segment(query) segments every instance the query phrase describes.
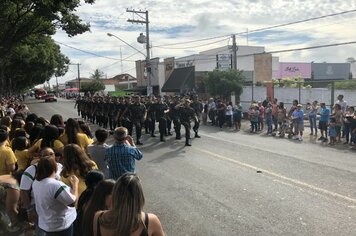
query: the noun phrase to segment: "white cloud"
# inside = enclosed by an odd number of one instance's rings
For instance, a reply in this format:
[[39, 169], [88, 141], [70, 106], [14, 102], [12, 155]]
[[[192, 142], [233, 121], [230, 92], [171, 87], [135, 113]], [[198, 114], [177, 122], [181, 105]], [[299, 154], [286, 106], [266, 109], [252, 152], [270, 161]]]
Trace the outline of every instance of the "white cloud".
[[[128, 18], [140, 19], [139, 17], [126, 12], [126, 8], [149, 11], [150, 28], [151, 32], [150, 36], [153, 46], [232, 34], [266, 27], [349, 10], [356, 9], [356, 1], [332, 0], [316, 0], [312, 1], [300, 0], [225, 0], [221, 1], [195, 0], [176, 1], [168, 0], [148, 0], [144, 1], [136, 0], [129, 1], [119, 0], [97, 0], [96, 4], [90, 5], [84, 4], [77, 11], [83, 20], [91, 24], [91, 32], [69, 38], [63, 32], [59, 32], [53, 37], [56, 41], [104, 56], [120, 59], [120, 44], [122, 51], [122, 57], [125, 58], [137, 52], [115, 38], [106, 36], [107, 32], [113, 33], [144, 53], [143, 46], [137, 43], [136, 39], [141, 32], [145, 32], [145, 26], [127, 22]], [[355, 25], [356, 12], [274, 29], [279, 33], [275, 35], [270, 34], [260, 38], [256, 37], [252, 34], [249, 35], [249, 45], [265, 46], [267, 51], [313, 46], [317, 45], [350, 41], [354, 41], [356, 37]], [[356, 44], [343, 46], [288, 53], [275, 54], [280, 57], [280, 61], [318, 61], [344, 62], [347, 57], [356, 57]], [[70, 58], [73, 63], [81, 63], [82, 77], [89, 77], [91, 72], [98, 68], [104, 68], [103, 71], [110, 77], [121, 72], [121, 63], [118, 61], [92, 56], [61, 45], [62, 51]], [[203, 47], [189, 48], [184, 47], [201, 45], [218, 40], [214, 40], [198, 42], [194, 44], [180, 44], [169, 47], [183, 49], [167, 49], [152, 47], [153, 57], [179, 57], [216, 47], [227, 45], [228, 40]], [[135, 66], [134, 60], [143, 59], [144, 55], [136, 54], [123, 63], [124, 71], [131, 69]], [[66, 76], [60, 79], [60, 82], [77, 77], [76, 73], [68, 72]], [[238, 44], [247, 44], [246, 35], [237, 36]], [[135, 70], [130, 70], [129, 73], [135, 76]], [[77, 69], [71, 67], [72, 72]]]

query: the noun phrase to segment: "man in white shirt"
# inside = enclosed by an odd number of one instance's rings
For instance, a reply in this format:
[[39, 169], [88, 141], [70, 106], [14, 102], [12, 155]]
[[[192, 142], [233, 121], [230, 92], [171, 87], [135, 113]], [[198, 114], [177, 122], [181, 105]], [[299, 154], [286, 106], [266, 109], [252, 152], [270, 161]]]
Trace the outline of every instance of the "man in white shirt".
[[344, 95], [341, 95], [341, 94], [337, 96], [337, 100], [338, 99], [335, 103], [335, 104], [339, 104], [341, 107], [341, 111], [342, 109], [343, 113], [345, 113], [348, 107], [348, 106], [347, 102], [343, 99], [344, 97]]

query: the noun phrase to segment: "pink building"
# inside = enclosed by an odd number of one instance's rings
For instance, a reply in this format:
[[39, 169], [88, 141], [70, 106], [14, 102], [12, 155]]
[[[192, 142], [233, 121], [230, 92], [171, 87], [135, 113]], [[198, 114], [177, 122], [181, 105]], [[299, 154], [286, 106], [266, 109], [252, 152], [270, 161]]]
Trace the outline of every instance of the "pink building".
[[294, 63], [280, 62], [279, 65], [279, 71], [278, 71], [276, 76], [275, 77], [276, 79], [293, 78], [299, 77], [303, 79], [311, 79], [311, 64], [309, 63]]

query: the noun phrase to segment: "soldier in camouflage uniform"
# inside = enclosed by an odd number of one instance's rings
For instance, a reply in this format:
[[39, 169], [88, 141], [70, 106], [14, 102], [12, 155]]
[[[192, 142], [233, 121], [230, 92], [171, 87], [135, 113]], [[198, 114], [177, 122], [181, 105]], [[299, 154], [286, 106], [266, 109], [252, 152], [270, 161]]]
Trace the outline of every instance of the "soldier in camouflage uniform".
[[166, 113], [170, 112], [169, 111], [169, 108], [167, 104], [162, 101], [162, 97], [158, 95], [157, 99], [157, 103], [154, 104], [154, 110], [156, 118], [156, 122], [157, 120], [159, 123], [159, 124], [160, 142], [165, 142], [164, 136], [166, 131], [167, 121]]
[[190, 133], [191, 125], [190, 123], [193, 119], [196, 123], [198, 119], [193, 108], [190, 105], [191, 101], [189, 99], [185, 99], [183, 106], [181, 105], [177, 105], [176, 108], [179, 112], [181, 124], [185, 127], [185, 146], [191, 146], [190, 139]]
[[108, 128], [109, 114], [111, 106], [110, 104], [111, 102], [111, 97], [107, 96], [107, 97], [103, 99], [103, 104], [102, 121], [102, 126], [105, 130], [106, 129]]
[[82, 100], [81, 96], [77, 96], [79, 97], [77, 98], [75, 103], [74, 108], [77, 108], [78, 116], [82, 115], [81, 114]]
[[179, 109], [176, 108], [176, 106], [180, 104], [179, 98], [180, 97], [176, 96], [172, 98], [172, 101], [169, 105], [169, 110], [170, 108], [169, 115], [170, 117], [173, 122], [174, 128], [176, 135], [176, 139], [181, 139], [181, 131], [180, 133], [181, 128], [181, 124], [179, 114]]
[[154, 102], [152, 97], [148, 97], [148, 99], [146, 105], [147, 113], [147, 117], [145, 123], [145, 125], [146, 133], [150, 133], [151, 135], [151, 137], [156, 137], [154, 133], [155, 129], [155, 121], [156, 123], [155, 117]]
[[[169, 135], [171, 136], [172, 135], [171, 131], [172, 127], [172, 119], [170, 115], [171, 110], [167, 115], [167, 125], [166, 136]], [[172, 100], [170, 96], [165, 96], [165, 100], [166, 104], [170, 107], [170, 105], [172, 102]]]
[[122, 122], [121, 121], [121, 115], [125, 108], [124, 107], [124, 97], [119, 97], [118, 102], [116, 104], [115, 112], [116, 116], [115, 118], [116, 122], [116, 126], [119, 127], [123, 126]]
[[131, 98], [130, 96], [125, 96], [124, 99], [124, 101], [122, 106], [122, 110], [120, 116], [120, 121], [123, 127], [127, 128], [129, 132], [131, 129], [132, 131], [132, 123], [130, 119], [129, 113], [127, 112], [125, 112], [128, 108], [131, 103]]
[[117, 99], [118, 98], [114, 97], [109, 100], [108, 110], [109, 108], [108, 120], [109, 118], [109, 126], [111, 131], [112, 131], [116, 128], [116, 124], [117, 106]]
[[199, 101], [197, 95], [193, 96], [193, 100], [191, 104], [189, 105], [194, 109], [197, 119], [193, 122], [195, 122], [193, 128], [194, 133], [195, 131], [195, 136], [196, 138], [200, 138], [199, 134], [198, 136], [198, 131], [200, 124], [200, 118], [203, 110], [203, 106], [201, 102]]
[[142, 125], [144, 122], [146, 118], [147, 114], [146, 108], [144, 104], [140, 102], [140, 96], [135, 96], [134, 98], [134, 102], [127, 107], [123, 114], [124, 116], [127, 112], [128, 113], [132, 124], [130, 127], [132, 129], [128, 129], [129, 133], [129, 135], [132, 135], [133, 126], [135, 126], [136, 136], [136, 143], [137, 145], [141, 145], [143, 144], [140, 140], [142, 133]]
[[97, 103], [95, 105], [95, 109], [94, 111], [96, 119], [96, 124], [100, 126], [101, 128], [102, 126], [103, 118], [102, 120], [104, 107], [104, 102], [102, 97], [99, 97]]
[[93, 123], [94, 125], [95, 119], [95, 114], [94, 114], [96, 103], [96, 97], [91, 97], [91, 98], [88, 105], [88, 111], [90, 115], [89, 120], [90, 118], [91, 123]]

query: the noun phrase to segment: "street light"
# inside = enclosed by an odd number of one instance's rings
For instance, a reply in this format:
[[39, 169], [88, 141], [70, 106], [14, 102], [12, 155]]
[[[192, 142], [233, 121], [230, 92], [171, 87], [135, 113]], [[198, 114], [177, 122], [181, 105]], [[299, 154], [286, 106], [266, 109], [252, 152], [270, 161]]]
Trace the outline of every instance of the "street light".
[[107, 33], [107, 35], [110, 37], [112, 37], [116, 38], [124, 43], [133, 49], [141, 54], [146, 57], [146, 55], [139, 50], [132, 46], [128, 43], [117, 36], [111, 33]]
[[[128, 43], [119, 37], [111, 33], [107, 33], [107, 34], [109, 37], [113, 37], [119, 40], [127, 45], [133, 49], [141, 54], [146, 58], [147, 58], [147, 55], [146, 55], [139, 50], [132, 46]], [[129, 87], [129, 76], [128, 78], [128, 89]], [[121, 46], [120, 48], [120, 54], [121, 52]], [[139, 38], [138, 41], [139, 43]]]

